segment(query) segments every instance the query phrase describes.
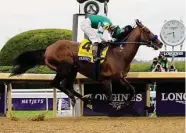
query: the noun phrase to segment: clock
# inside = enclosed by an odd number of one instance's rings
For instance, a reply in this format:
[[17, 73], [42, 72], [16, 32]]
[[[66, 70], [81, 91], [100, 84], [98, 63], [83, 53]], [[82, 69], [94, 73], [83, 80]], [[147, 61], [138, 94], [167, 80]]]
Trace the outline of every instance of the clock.
[[84, 11], [86, 14], [90, 14], [94, 15], [98, 14], [99, 10], [99, 5], [94, 1], [90, 1], [86, 3], [84, 7]]
[[165, 23], [162, 28], [160, 34], [160, 36], [162, 40], [166, 45], [173, 46], [181, 45], [185, 39], [185, 27], [183, 23], [177, 20], [172, 20], [165, 22]]

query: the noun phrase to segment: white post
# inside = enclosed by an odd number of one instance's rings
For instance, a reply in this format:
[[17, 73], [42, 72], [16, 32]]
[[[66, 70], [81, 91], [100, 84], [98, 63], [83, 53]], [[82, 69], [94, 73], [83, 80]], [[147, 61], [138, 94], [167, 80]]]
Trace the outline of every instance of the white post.
[[77, 41], [80, 42], [85, 38], [85, 35], [83, 31], [81, 30], [80, 26], [81, 22], [85, 19], [85, 15], [79, 15], [78, 18], [78, 22], [77, 35]]
[[7, 99], [8, 95], [7, 92], [7, 85], [8, 84], [4, 83], [5, 87], [4, 100], [4, 114], [7, 114]]
[[[77, 79], [79, 91], [81, 95], [84, 95], [84, 88], [82, 84], [81, 83], [80, 79]], [[80, 100], [79, 110], [80, 114], [81, 117], [83, 114], [83, 101]]]
[[[146, 106], [149, 107], [150, 107], [150, 84], [146, 84]], [[146, 116], [150, 115], [148, 113], [148, 111], [147, 109]]]
[[[46, 97], [46, 111], [48, 111], [48, 97]], [[45, 92], [46, 94], [47, 94], [47, 92]], [[47, 96], [47, 95], [46, 95], [46, 96]]]
[[11, 96], [12, 90], [12, 84], [10, 83], [7, 84], [8, 92], [8, 108], [7, 117], [10, 117], [11, 116], [12, 108], [12, 94]]
[[57, 95], [56, 88], [53, 88], [53, 117], [56, 117], [57, 115]]

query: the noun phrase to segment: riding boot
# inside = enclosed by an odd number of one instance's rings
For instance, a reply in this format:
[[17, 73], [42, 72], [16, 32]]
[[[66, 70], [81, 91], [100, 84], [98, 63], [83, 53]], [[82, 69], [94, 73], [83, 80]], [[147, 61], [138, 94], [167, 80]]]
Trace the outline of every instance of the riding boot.
[[96, 64], [97, 61], [99, 61], [98, 52], [98, 43], [96, 43], [98, 42], [94, 43], [92, 48], [93, 60]]
[[98, 79], [100, 71], [100, 59], [98, 51], [99, 53], [98, 44], [99, 43], [94, 43], [92, 48], [93, 60], [95, 64], [94, 65], [94, 76], [96, 80]]

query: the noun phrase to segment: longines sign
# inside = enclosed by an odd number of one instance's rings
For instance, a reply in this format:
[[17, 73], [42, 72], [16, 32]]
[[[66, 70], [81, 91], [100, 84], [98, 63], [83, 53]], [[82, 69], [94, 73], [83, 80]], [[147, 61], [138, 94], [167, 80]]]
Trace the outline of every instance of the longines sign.
[[185, 89], [185, 84], [184, 82], [180, 82], [176, 83], [177, 82], [171, 82], [173, 83], [163, 84], [164, 83], [157, 85], [156, 94], [156, 114], [159, 115], [167, 115], [165, 116], [172, 115], [178, 115], [182, 116], [185, 115], [186, 96]]
[[[123, 86], [117, 83], [113, 83], [113, 95], [112, 93], [113, 98], [113, 102], [112, 102], [109, 107], [108, 104], [104, 102], [96, 102], [96, 101], [92, 103], [92, 109], [88, 108], [88, 107], [84, 101], [83, 115], [86, 116], [96, 116], [100, 115], [117, 116], [125, 116], [130, 115], [145, 116], [146, 110], [145, 112], [146, 98], [146, 94], [145, 87], [147, 87], [143, 84], [132, 84], [137, 88], [136, 91], [136, 97], [131, 100], [133, 104], [129, 107], [124, 109], [125, 110], [116, 111], [116, 109], [118, 106], [123, 104], [125, 100], [127, 100], [129, 96], [129, 94]], [[84, 95], [89, 94], [90, 97], [96, 99], [103, 101], [107, 99], [104, 89], [103, 89], [101, 84], [84, 84]]]
[[164, 55], [166, 56], [164, 57], [185, 57], [185, 51], [161, 51], [160, 53]]

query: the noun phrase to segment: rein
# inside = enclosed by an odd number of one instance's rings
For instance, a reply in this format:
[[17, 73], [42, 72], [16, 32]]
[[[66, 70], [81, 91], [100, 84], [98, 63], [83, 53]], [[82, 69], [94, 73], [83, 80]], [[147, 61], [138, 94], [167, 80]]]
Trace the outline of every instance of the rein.
[[[119, 47], [121, 47], [126, 44], [134, 44], [145, 45], [149, 46], [149, 47], [154, 45], [153, 42], [154, 41], [156, 41], [158, 37], [157, 35], [154, 35], [150, 41], [140, 42], [128, 42], [124, 41], [116, 42], [109, 42], [110, 44], [119, 45], [121, 46]], [[132, 32], [124, 39], [124, 40], [128, 38], [132, 33]], [[144, 25], [141, 29], [140, 27], [140, 30], [144, 29], [145, 27]]]
[[147, 42], [109, 42], [110, 44], [119, 45], [132, 44], [146, 45], [150, 44]]

